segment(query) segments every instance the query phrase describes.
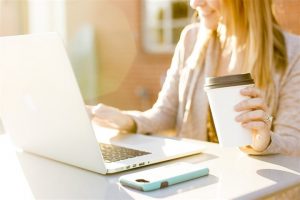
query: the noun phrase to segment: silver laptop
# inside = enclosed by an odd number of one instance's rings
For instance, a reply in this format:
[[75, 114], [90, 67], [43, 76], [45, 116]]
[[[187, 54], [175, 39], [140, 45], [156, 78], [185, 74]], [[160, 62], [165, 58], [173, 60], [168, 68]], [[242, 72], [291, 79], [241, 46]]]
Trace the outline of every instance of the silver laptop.
[[56, 33], [47, 33], [43, 34], [0, 37], [0, 115], [3, 121], [5, 130], [11, 137], [16, 146], [26, 151], [102, 174], [113, 173], [185, 156], [200, 153], [204, 147], [187, 141], [135, 134], [115, 134], [105, 129], [93, 125], [89, 118], [75, 77], [61, 39]]

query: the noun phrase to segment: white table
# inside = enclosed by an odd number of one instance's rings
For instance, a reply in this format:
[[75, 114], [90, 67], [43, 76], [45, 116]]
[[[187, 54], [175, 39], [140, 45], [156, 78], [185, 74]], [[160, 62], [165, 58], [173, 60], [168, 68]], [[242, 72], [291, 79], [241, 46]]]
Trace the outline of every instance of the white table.
[[105, 176], [84, 170], [61, 163], [23, 152], [17, 152], [13, 147], [7, 134], [0, 134], [0, 199], [52, 199], [56, 198], [65, 199], [67, 198], [92, 199], [174, 199], [252, 199], [269, 196], [294, 187], [300, 184], [300, 157], [289, 157], [280, 155], [266, 156], [249, 156], [234, 148], [222, 149], [216, 144], [204, 142], [194, 141], [207, 146], [203, 153], [195, 156], [180, 159], [180, 161], [195, 163], [209, 167], [211, 175], [201, 178], [175, 185], [171, 187], [151, 192], [141, 192], [121, 186], [118, 182], [119, 176], [125, 174], [146, 169], [176, 162], [178, 160], [150, 166], [117, 174]]

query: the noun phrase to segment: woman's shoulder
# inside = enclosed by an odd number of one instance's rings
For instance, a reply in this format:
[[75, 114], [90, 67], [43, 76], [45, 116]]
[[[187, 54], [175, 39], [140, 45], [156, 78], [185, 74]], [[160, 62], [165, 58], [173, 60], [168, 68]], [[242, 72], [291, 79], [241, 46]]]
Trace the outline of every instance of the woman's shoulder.
[[282, 31], [287, 42], [291, 42], [298, 41], [298, 45], [299, 45], [300, 35], [295, 34], [287, 31]]
[[300, 55], [300, 36], [286, 31], [283, 31], [283, 36], [284, 34], [286, 44], [288, 59], [290, 61], [295, 59], [299, 59]]
[[205, 31], [201, 25], [200, 23], [193, 23], [184, 27], [184, 28], [181, 33], [181, 37], [180, 38], [181, 44], [184, 48], [185, 52], [186, 55], [191, 53], [193, 50], [194, 46], [196, 43], [200, 32]]
[[[287, 53], [288, 65], [286, 71], [283, 76], [282, 80], [284, 80], [288, 81], [292, 78], [290, 77], [298, 77], [296, 78], [300, 80], [300, 75], [294, 76], [295, 74], [299, 74], [300, 70], [300, 36], [284, 31], [283, 30], [283, 35], [284, 35]], [[285, 81], [283, 81], [284, 84]]]
[[200, 23], [192, 23], [187, 25], [186, 25], [183, 30], [183, 32], [182, 30], [183, 34], [191, 34], [193, 35], [198, 33], [201, 26]]
[[200, 38], [208, 36], [206, 35], [212, 32], [210, 31], [212, 30], [207, 29], [204, 25], [198, 22], [197, 23], [193, 23], [186, 26], [184, 28], [181, 34], [181, 41], [185, 42], [187, 44], [192, 44], [194, 45], [196, 41]]
[[[181, 33], [181, 41], [185, 43], [186, 44], [190, 44], [191, 42], [196, 40], [200, 29], [200, 24], [198, 23], [193, 23], [191, 24], [190, 24], [184, 27]], [[185, 44], [184, 46], [186, 46]]]

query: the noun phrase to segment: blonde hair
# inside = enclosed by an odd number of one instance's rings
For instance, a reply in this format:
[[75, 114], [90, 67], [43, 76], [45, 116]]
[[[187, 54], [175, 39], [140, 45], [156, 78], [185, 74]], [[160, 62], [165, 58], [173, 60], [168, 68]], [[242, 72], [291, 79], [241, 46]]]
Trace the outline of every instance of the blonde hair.
[[240, 73], [250, 72], [255, 80], [256, 85], [266, 93], [266, 99], [270, 109], [270, 114], [275, 114], [277, 99], [275, 98], [275, 92], [276, 90], [273, 78], [276, 73], [282, 74], [285, 70], [287, 66], [287, 53], [283, 34], [278, 25], [272, 13], [272, 0], [223, 0], [221, 3], [221, 11], [222, 19], [221, 23], [226, 30], [220, 28], [216, 31], [226, 31], [226, 39], [233, 35], [236, 39], [235, 47], [232, 52], [234, 58], [237, 49], [243, 48], [244, 49], [242, 66], [238, 66]]

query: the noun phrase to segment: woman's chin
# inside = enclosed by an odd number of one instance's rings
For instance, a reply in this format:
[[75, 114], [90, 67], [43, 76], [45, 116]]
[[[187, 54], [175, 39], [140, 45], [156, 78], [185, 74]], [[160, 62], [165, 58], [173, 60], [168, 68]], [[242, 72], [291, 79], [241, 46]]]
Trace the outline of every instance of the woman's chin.
[[208, 29], [212, 30], [216, 30], [218, 26], [218, 23], [213, 22], [205, 20], [203, 20], [204, 24], [204, 26]]

